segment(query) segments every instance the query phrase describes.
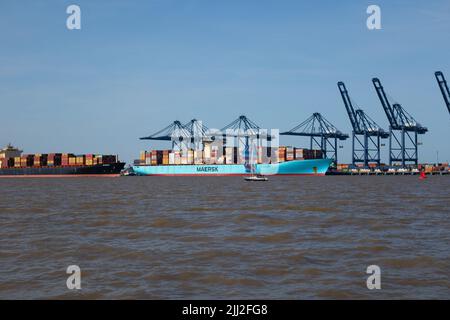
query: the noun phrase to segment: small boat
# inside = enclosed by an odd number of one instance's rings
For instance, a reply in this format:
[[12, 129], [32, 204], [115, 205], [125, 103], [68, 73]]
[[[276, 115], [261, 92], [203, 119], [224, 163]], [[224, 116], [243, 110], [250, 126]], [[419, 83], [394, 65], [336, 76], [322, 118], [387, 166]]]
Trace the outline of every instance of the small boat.
[[251, 175], [253, 176], [246, 177], [245, 180], [248, 181], [268, 181], [268, 178], [266, 176], [260, 175]]
[[251, 174], [251, 176], [244, 177], [246, 181], [268, 181], [268, 178], [265, 176], [257, 173], [257, 167], [254, 154], [255, 148], [254, 144], [248, 145], [248, 143], [246, 144], [245, 153], [246, 162], [245, 165], [246, 171], [249, 171]]
[[136, 176], [136, 174], [131, 167], [129, 167], [127, 168], [122, 170], [120, 173], [121, 176]]

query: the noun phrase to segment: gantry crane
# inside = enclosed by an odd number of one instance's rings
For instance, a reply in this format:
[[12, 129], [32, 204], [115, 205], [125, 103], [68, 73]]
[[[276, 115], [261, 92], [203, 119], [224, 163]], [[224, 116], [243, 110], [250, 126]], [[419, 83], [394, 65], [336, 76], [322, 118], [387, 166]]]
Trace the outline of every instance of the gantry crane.
[[310, 137], [310, 149], [318, 148], [322, 151], [326, 158], [332, 159], [335, 165], [337, 164], [338, 158], [338, 140], [346, 140], [350, 136], [343, 133], [334, 126], [319, 113], [313, 113], [313, 115], [295, 127], [288, 131], [280, 133], [280, 135], [286, 135]]
[[176, 120], [166, 127], [151, 135], [145, 137], [141, 137], [140, 140], [155, 140], [168, 141], [172, 141], [172, 147], [174, 150], [175, 146], [181, 147], [181, 144], [185, 143], [189, 143], [191, 136], [190, 132], [184, 127], [180, 121]]
[[208, 127], [203, 124], [203, 122], [194, 118], [185, 124], [184, 123], [183, 127], [189, 134], [189, 139], [188, 143], [186, 143], [184, 147], [189, 148], [193, 148], [194, 150], [198, 150], [202, 148], [202, 144], [206, 141], [210, 141], [209, 132]]
[[350, 97], [344, 83], [339, 81], [337, 84], [346, 109], [353, 129], [352, 134], [352, 164], [362, 163], [367, 166], [371, 163], [375, 163], [379, 166], [381, 162], [380, 159], [380, 155], [381, 139], [385, 139], [389, 137], [389, 133], [385, 131], [377, 124], [361, 109], [354, 109], [354, 103]]
[[[255, 144], [259, 145], [263, 137], [260, 133], [261, 128], [259, 126], [244, 115], [242, 115], [221, 129], [222, 134], [223, 152], [224, 155], [227, 144], [227, 138], [237, 138], [244, 147], [244, 159], [248, 162], [250, 156], [250, 152], [251, 144]], [[270, 134], [265, 136], [269, 144], [271, 140]], [[271, 152], [271, 148], [269, 147], [267, 152], [268, 154]], [[242, 142], [242, 138], [246, 139]]]
[[398, 103], [391, 104], [383, 87], [379, 79], [374, 77], [372, 81], [376, 91], [389, 122], [389, 164], [398, 163], [399, 161], [404, 168], [409, 161], [416, 165], [418, 164], [418, 134], [424, 134], [429, 130], [419, 123]]
[[437, 80], [438, 84], [442, 94], [448, 110], [450, 114], [450, 92], [447, 83], [443, 74], [441, 71], [438, 71], [434, 73]]

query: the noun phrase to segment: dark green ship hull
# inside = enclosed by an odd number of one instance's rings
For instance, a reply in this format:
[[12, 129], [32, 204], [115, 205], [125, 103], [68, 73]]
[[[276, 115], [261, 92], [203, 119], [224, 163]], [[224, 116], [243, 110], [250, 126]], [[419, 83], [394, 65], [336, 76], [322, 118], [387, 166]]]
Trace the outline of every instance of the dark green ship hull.
[[32, 167], [10, 168], [0, 168], [0, 177], [27, 176], [96, 176], [105, 175], [114, 176], [119, 175], [125, 165], [124, 161], [111, 164], [101, 164], [89, 166], [60, 166]]

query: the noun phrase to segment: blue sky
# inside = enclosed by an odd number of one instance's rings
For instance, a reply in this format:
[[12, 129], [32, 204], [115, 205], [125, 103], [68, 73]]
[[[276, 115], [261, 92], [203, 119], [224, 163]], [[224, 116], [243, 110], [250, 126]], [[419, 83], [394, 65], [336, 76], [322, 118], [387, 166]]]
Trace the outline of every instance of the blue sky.
[[[176, 119], [186, 122], [193, 118], [202, 119], [208, 127], [221, 128], [243, 113], [263, 127], [287, 130], [319, 111], [342, 131], [350, 133], [351, 129], [336, 83], [341, 80], [345, 82], [352, 97], [374, 120], [387, 130], [387, 121], [371, 82], [373, 76], [379, 77], [387, 91], [421, 123], [429, 128], [429, 133], [421, 137], [420, 158], [421, 162], [435, 162], [437, 150], [441, 161], [450, 161], [450, 118], [434, 77], [434, 71], [441, 69], [450, 81], [450, 4], [449, 0], [423, 1], [248, 1], [243, 0], [163, 1], [4, 1], [0, 3], [0, 102], [3, 123], [0, 127], [0, 144], [11, 142], [29, 152], [117, 153], [127, 161], [138, 157], [139, 149], [170, 146], [164, 142], [149, 143], [137, 140], [141, 136], [153, 133]], [[80, 5], [82, 13], [82, 30], [69, 31], [66, 27], [66, 7], [71, 4]], [[369, 31], [366, 26], [368, 4], [379, 4], [382, 14], [382, 30]], [[351, 159], [351, 141], [346, 141], [339, 157], [347, 163]], [[302, 138], [281, 138], [285, 145], [307, 146], [307, 140]], [[383, 148], [383, 159], [387, 161], [387, 148]]]

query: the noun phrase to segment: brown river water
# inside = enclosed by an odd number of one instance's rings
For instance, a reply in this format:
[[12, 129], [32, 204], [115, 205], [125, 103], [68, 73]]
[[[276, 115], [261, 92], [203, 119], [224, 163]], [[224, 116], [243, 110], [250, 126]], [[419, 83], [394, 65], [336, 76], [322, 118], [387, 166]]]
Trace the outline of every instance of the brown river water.
[[[271, 177], [268, 182], [246, 182], [240, 177], [199, 178], [151, 177], [30, 179], [0, 179], [0, 299], [79, 299], [355, 299], [450, 298], [450, 176], [433, 176], [423, 181], [414, 176], [356, 176], [328, 177]], [[81, 267], [81, 290], [68, 290], [66, 269], [70, 264]], [[381, 267], [381, 290], [369, 290], [366, 285], [368, 265]]]

